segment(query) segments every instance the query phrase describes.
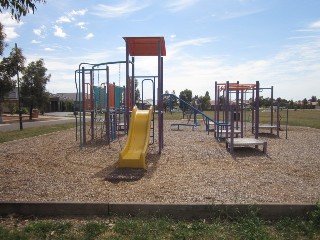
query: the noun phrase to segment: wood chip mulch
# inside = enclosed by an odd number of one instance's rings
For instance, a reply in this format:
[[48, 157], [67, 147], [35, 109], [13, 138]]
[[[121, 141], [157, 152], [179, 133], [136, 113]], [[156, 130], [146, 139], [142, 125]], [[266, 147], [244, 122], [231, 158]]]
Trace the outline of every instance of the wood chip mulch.
[[86, 202], [139, 202], [188, 203], [314, 203], [320, 200], [320, 129], [290, 127], [288, 133], [289, 139], [285, 140], [285, 131], [280, 131], [280, 139], [269, 134], [261, 134], [262, 138], [266, 139], [268, 143], [267, 155], [263, 154], [261, 149], [249, 148], [236, 148], [234, 154], [227, 153], [224, 142], [219, 143], [214, 139], [213, 134], [207, 135], [203, 126], [197, 127], [193, 132], [191, 127], [180, 127], [181, 131], [174, 131], [169, 124], [180, 121], [165, 121], [165, 144], [163, 152], [159, 156], [157, 142], [149, 147], [147, 158], [147, 169], [117, 169], [117, 162], [119, 153], [125, 144], [125, 136], [109, 145], [98, 143], [89, 143], [80, 151], [79, 142], [75, 142], [75, 129], [68, 130], [31, 138], [0, 144], [0, 201], [63, 201]]

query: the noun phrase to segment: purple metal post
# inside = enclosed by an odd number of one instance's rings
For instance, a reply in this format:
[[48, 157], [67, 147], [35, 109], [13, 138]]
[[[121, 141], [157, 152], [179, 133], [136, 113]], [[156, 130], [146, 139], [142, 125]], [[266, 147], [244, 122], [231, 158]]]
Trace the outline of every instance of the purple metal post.
[[[161, 147], [163, 150], [164, 146], [164, 133], [163, 118], [164, 118], [163, 113], [163, 96], [162, 98], [163, 90], [163, 57], [161, 57], [161, 70], [160, 68], [161, 74]], [[160, 48], [161, 50], [161, 47]]]
[[135, 87], [136, 89], [135, 82], [134, 67], [134, 63], [135, 59], [136, 58], [132, 57], [132, 63], [131, 67], [132, 75], [132, 88], [131, 90], [132, 94], [131, 93], [132, 99], [132, 106], [136, 105], [135, 104]]
[[110, 113], [110, 105], [109, 98], [110, 94], [109, 89], [109, 68], [110, 67], [106, 66], [106, 86], [107, 91], [106, 102], [105, 122], [106, 126], [106, 136], [108, 145], [110, 145]]
[[125, 114], [124, 118], [125, 118], [124, 124], [125, 132], [128, 133], [129, 123], [129, 93], [130, 89], [129, 74], [129, 46], [127, 40], [126, 43], [126, 83], [125, 100]]
[[85, 95], [85, 70], [83, 66], [82, 69], [82, 102], [83, 108], [82, 106], [83, 113], [83, 117], [82, 115], [83, 119], [83, 144], [86, 144], [86, 126], [85, 109], [85, 104], [86, 100]]
[[251, 108], [252, 108], [251, 113], [252, 111], [251, 117], [252, 133], [253, 135], [254, 131], [254, 129], [255, 115], [254, 117], [255, 111], [255, 92], [256, 88], [254, 89], [252, 89], [252, 93]]
[[[225, 122], [228, 123], [229, 119], [229, 109], [230, 109], [229, 105], [229, 101], [230, 85], [228, 80], [226, 83], [226, 92], [225, 107]], [[226, 140], [228, 137], [228, 126], [226, 126]]]
[[91, 140], [94, 140], [94, 134], [95, 136], [94, 127], [94, 114], [95, 106], [94, 102], [95, 102], [93, 91], [94, 79], [94, 72], [91, 68], [90, 73], [90, 101], [91, 109], [90, 113], [91, 117]]
[[162, 148], [163, 133], [162, 129], [163, 125], [162, 116], [162, 94], [162, 87], [161, 85], [162, 79], [161, 72], [162, 74], [161, 65], [161, 43], [159, 40], [158, 45], [158, 140], [159, 154], [161, 154]]
[[240, 113], [241, 111], [240, 120], [241, 127], [240, 125], [241, 129], [241, 138], [243, 138], [243, 133], [244, 121], [243, 117], [244, 115], [244, 111], [243, 113], [244, 109], [244, 101], [243, 103], [244, 92], [245, 91], [241, 90], [241, 98], [240, 105], [241, 103], [240, 108]]
[[[273, 126], [273, 106], [274, 102], [273, 95], [273, 86], [271, 86], [271, 119], [270, 123], [271, 121], [271, 126]], [[272, 135], [273, 131], [273, 130], [274, 129], [270, 128], [270, 132]]]
[[[215, 81], [215, 104], [214, 119], [215, 121], [219, 122], [219, 109], [220, 111], [219, 102], [219, 91], [217, 81]], [[216, 137], [216, 132], [217, 128], [216, 124], [214, 124], [214, 137]]]
[[230, 142], [230, 153], [233, 153], [234, 147], [234, 106], [231, 106], [230, 113], [231, 111], [231, 117], [230, 115], [231, 120], [230, 122], [231, 126], [230, 129], [231, 127], [231, 131], [230, 135], [231, 133]]
[[[236, 128], [238, 131], [239, 125], [239, 121], [240, 119], [238, 118], [239, 110], [238, 105], [239, 107], [239, 91], [237, 88], [236, 93]], [[239, 85], [239, 81], [237, 81], [238, 86]]]
[[259, 129], [259, 90], [260, 86], [259, 85], [259, 81], [256, 81], [256, 91], [255, 108], [256, 112], [255, 113], [255, 138], [258, 139]]
[[280, 123], [280, 115], [279, 111], [280, 107], [280, 103], [278, 101], [277, 106], [277, 137], [279, 137]]

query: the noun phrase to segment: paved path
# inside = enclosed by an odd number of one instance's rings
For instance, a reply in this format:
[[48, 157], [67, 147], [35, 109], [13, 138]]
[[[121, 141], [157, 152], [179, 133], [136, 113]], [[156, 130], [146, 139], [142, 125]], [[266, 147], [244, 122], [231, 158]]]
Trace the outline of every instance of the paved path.
[[[27, 122], [23, 122], [23, 129], [28, 128], [41, 126], [45, 126], [61, 124], [65, 123], [74, 122], [75, 122], [75, 118], [67, 118], [63, 119], [59, 118], [61, 119], [44, 121]], [[20, 129], [20, 125], [19, 122], [13, 122], [15, 123], [5, 124], [0, 124], [0, 131], [7, 131], [18, 130]]]

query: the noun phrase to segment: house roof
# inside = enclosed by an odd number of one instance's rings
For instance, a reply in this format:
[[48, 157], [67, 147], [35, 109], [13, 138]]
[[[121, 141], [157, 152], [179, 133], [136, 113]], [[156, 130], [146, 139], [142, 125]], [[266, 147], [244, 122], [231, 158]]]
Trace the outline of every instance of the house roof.
[[123, 38], [126, 42], [128, 45], [128, 50], [130, 55], [133, 56], [158, 56], [159, 54], [159, 45], [158, 45], [160, 42], [161, 50], [160, 48], [161, 54], [159, 55], [164, 56], [166, 56], [166, 50], [164, 37], [123, 37]]
[[[51, 97], [55, 98], [59, 98], [59, 100], [67, 100], [67, 99], [75, 101], [76, 99], [76, 93], [57, 93], [55, 94], [51, 94], [50, 98]], [[81, 92], [78, 97], [79, 99], [79, 96], [81, 100], [81, 94], [82, 96]]]

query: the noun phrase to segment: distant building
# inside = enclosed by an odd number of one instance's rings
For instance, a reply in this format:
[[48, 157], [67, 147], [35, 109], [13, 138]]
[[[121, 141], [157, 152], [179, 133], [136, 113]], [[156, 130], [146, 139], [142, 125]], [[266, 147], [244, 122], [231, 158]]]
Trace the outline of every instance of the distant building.
[[[58, 112], [65, 111], [70, 112], [74, 111], [74, 105], [76, 101], [76, 93], [60, 93], [52, 94], [50, 93], [49, 99], [50, 101], [47, 107], [46, 112]], [[81, 98], [81, 93], [80, 96]]]
[[[69, 111], [73, 111], [73, 107], [76, 100], [76, 93], [63, 93], [51, 94], [50, 92], [49, 97], [49, 102], [45, 109], [45, 112], [50, 112]], [[17, 87], [7, 95], [4, 100], [3, 112], [7, 112], [7, 113], [11, 112], [10, 108], [14, 107], [17, 108], [18, 104], [18, 89]]]

